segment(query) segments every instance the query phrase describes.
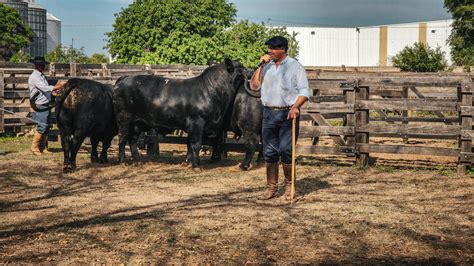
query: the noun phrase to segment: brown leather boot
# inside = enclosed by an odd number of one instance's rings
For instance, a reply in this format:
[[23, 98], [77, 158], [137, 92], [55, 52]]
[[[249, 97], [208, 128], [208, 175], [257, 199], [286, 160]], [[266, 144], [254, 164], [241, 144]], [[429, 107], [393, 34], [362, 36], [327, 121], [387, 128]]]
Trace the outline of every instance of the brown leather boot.
[[275, 197], [277, 193], [278, 189], [278, 175], [279, 167], [278, 162], [274, 162], [276, 163], [266, 163], [267, 186], [267, 188], [266, 192], [257, 199], [261, 200], [268, 200]]
[[34, 155], [41, 155], [42, 153], [40, 149], [41, 144], [41, 140], [42, 136], [40, 133], [36, 132], [35, 133], [32, 143], [31, 150], [32, 151]]
[[285, 180], [284, 185], [285, 183], [284, 190], [285, 199], [287, 200], [291, 200], [291, 176], [292, 168], [291, 164], [286, 164], [282, 163], [284, 175], [285, 178], [283, 179]]
[[48, 147], [48, 134], [43, 134], [41, 138], [40, 149], [41, 152], [45, 154], [50, 154], [53, 153], [49, 151], [47, 145]]

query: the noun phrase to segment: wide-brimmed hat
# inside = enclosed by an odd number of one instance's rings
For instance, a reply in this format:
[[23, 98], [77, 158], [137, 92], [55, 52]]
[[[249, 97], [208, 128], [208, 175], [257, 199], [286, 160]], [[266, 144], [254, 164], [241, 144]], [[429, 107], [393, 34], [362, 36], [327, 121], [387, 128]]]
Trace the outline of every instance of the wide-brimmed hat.
[[34, 59], [30, 60], [30, 63], [33, 63], [35, 65], [46, 65], [50, 63], [48, 62], [47, 62], [43, 56], [36, 56]]

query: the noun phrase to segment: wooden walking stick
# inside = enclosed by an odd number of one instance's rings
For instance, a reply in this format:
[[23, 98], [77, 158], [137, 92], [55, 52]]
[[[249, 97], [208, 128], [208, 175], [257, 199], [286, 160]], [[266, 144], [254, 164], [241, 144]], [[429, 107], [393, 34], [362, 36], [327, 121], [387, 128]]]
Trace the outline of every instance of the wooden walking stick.
[[294, 202], [295, 186], [295, 177], [296, 171], [295, 167], [296, 147], [296, 119], [295, 117], [292, 121], [292, 153], [291, 172], [291, 204], [295, 203]]

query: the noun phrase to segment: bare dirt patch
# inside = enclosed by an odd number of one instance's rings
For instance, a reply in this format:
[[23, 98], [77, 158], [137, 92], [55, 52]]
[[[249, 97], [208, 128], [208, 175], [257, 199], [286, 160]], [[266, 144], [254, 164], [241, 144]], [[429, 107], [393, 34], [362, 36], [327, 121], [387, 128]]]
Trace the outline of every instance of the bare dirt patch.
[[237, 165], [242, 156], [234, 153], [222, 163], [213, 164], [204, 158], [204, 172], [196, 173], [180, 164], [184, 158], [183, 146], [161, 145], [162, 157], [147, 160], [138, 166], [116, 165], [116, 155], [112, 154], [112, 165], [92, 165], [84, 149], [79, 156], [78, 171], [68, 174], [61, 174], [62, 153], [56, 143], [54, 154], [39, 158], [29, 154], [27, 140], [16, 139], [0, 142], [0, 262], [100, 262], [137, 263], [141, 262], [288, 263], [445, 263], [473, 264], [474, 260], [474, 213], [473, 178], [469, 176], [462, 177], [455, 175], [455, 162], [449, 161], [438, 162], [431, 158], [424, 157], [415, 162], [403, 157], [379, 158], [374, 167], [362, 170], [353, 167], [351, 159], [340, 157], [305, 157], [299, 159], [297, 190], [301, 198], [292, 208], [282, 197], [266, 202], [255, 200], [264, 189], [264, 167], [256, 167], [248, 172], [239, 172]]

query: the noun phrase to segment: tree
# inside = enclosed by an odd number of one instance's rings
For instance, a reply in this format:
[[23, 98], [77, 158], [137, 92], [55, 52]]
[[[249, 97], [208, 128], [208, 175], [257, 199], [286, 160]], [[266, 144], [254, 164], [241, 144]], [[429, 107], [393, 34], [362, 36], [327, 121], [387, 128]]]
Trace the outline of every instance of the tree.
[[217, 55], [216, 51], [220, 41], [219, 34], [233, 23], [237, 8], [226, 0], [137, 0], [117, 14], [113, 31], [106, 34], [109, 39], [107, 46], [111, 55], [115, 58], [117, 63], [141, 63], [145, 62], [167, 64], [171, 63], [198, 64], [206, 63], [208, 59], [214, 59]]
[[73, 48], [67, 48], [61, 45], [59, 45], [53, 50], [45, 56], [45, 59], [50, 62], [54, 63], [67, 64], [71, 62], [82, 64], [94, 64], [109, 63], [108, 58], [103, 54], [95, 53], [88, 57], [84, 52], [84, 46], [79, 49]]
[[33, 38], [33, 33], [29, 27], [23, 23], [21, 18], [18, 12], [14, 8], [7, 6], [3, 4], [0, 4], [0, 61], [9, 61], [11, 57], [17, 53], [23, 48], [27, 47], [31, 42]]
[[106, 55], [98, 53], [93, 53], [89, 58], [89, 63], [94, 64], [96, 64], [109, 63], [109, 59]]
[[212, 1], [208, 0], [138, 0], [116, 15], [113, 32], [107, 33], [109, 39], [107, 47], [117, 63], [164, 64], [196, 64], [203, 65], [211, 61], [221, 62], [225, 57], [240, 61], [245, 67], [254, 67], [258, 64], [260, 56], [267, 51], [265, 41], [275, 35], [281, 35], [289, 38], [290, 56], [296, 57], [298, 53], [298, 44], [296, 40], [296, 34], [289, 35], [284, 27], [268, 27], [263, 24], [250, 23], [245, 20], [235, 24], [236, 8], [225, 0]]
[[400, 68], [401, 71], [426, 72], [435, 72], [444, 70], [447, 66], [447, 62], [445, 58], [445, 52], [441, 51], [440, 47], [433, 49], [427, 45], [422, 43], [416, 43], [412, 46], [407, 46], [400, 52], [392, 58], [393, 66]]
[[29, 53], [26, 53], [22, 50], [20, 50], [20, 51], [11, 57], [9, 61], [13, 63], [28, 63], [30, 61], [31, 57]]
[[268, 28], [264, 23], [258, 24], [254, 23], [250, 23], [246, 20], [244, 20], [234, 25], [223, 33], [224, 41], [223, 39], [224, 44], [222, 50], [223, 57], [228, 57], [239, 61], [246, 67], [254, 68], [258, 65], [260, 57], [267, 52], [267, 47], [264, 43], [273, 36], [278, 35], [286, 37], [289, 41], [289, 55], [296, 58], [298, 54], [298, 45], [295, 38], [297, 34], [289, 35], [285, 27]]
[[449, 41], [451, 48], [451, 55], [455, 64], [462, 66], [474, 67], [474, 2], [471, 0], [445, 0], [444, 3], [445, 6], [453, 16], [454, 21], [452, 25], [452, 32], [450, 36]]

